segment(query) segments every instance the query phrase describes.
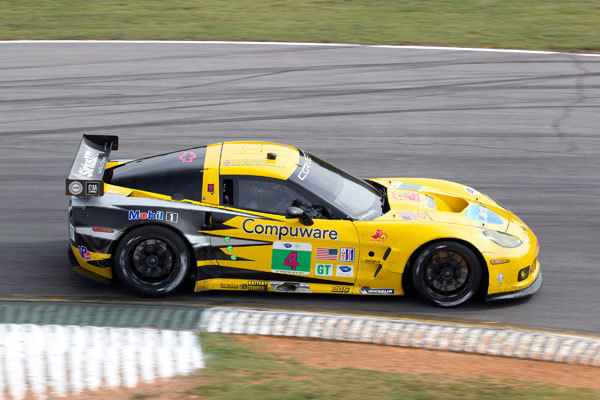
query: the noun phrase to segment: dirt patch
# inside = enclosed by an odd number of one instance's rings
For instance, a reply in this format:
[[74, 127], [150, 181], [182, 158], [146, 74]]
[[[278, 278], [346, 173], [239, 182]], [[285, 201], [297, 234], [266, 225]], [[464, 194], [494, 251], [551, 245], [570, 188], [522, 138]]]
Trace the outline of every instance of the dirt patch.
[[357, 343], [326, 341], [315, 339], [287, 338], [268, 336], [234, 335], [240, 343], [260, 346], [264, 351], [287, 356], [312, 367], [341, 368], [346, 367], [415, 374], [434, 374], [452, 378], [461, 378], [486, 377], [491, 380], [507, 378], [573, 387], [600, 389], [600, 368], [595, 367], [536, 361], [513, 359], [509, 358], [407, 348], [379, 345]]

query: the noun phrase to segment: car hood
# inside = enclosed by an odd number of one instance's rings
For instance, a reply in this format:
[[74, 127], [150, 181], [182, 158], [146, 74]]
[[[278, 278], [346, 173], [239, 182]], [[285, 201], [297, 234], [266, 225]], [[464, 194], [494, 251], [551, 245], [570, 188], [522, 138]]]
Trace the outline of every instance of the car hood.
[[394, 220], [433, 221], [466, 225], [506, 232], [511, 222], [518, 221], [521, 225], [525, 224], [515, 215], [490, 197], [470, 187], [455, 182], [425, 178], [376, 178], [371, 180], [387, 188], [387, 195], [391, 210], [377, 219], [384, 220]]

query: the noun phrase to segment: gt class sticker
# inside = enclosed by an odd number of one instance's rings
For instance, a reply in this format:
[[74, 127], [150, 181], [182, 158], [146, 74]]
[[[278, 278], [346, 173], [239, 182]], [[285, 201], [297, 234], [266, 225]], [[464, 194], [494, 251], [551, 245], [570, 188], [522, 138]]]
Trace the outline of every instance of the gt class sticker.
[[271, 272], [276, 273], [280, 273], [302, 275], [309, 275], [311, 268], [312, 245], [308, 243], [287, 242], [277, 241], [273, 243], [272, 258]]
[[337, 265], [336, 270], [336, 276], [341, 277], [353, 277], [354, 275], [354, 266], [352, 265]]
[[315, 275], [318, 276], [333, 276], [333, 264], [316, 263], [315, 266]]

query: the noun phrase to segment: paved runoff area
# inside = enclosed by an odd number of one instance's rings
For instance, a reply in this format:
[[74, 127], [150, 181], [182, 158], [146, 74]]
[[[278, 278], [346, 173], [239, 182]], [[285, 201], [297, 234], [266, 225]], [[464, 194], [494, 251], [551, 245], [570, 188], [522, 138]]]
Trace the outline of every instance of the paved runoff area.
[[295, 145], [359, 177], [428, 177], [457, 181], [489, 194], [524, 220], [539, 238], [544, 282], [540, 291], [528, 301], [490, 304], [474, 303], [450, 310], [429, 306], [415, 297], [252, 294], [231, 291], [196, 294], [189, 289], [163, 300], [173, 303], [191, 302], [261, 308], [290, 308], [338, 313], [355, 312], [399, 318], [457, 319], [545, 329], [600, 334], [600, 300], [597, 240], [600, 215], [596, 210], [600, 191], [600, 112], [600, 58], [579, 55], [463, 49], [248, 43], [96, 42], [23, 43], [3, 41], [0, 74], [0, 202], [4, 211], [0, 216], [0, 252], [3, 263], [0, 298], [61, 298], [93, 300], [143, 301], [117, 285], [106, 287], [72, 274], [66, 256], [67, 239], [65, 181], [82, 134], [119, 134], [120, 148], [112, 156], [126, 160], [228, 140], [266, 140]]

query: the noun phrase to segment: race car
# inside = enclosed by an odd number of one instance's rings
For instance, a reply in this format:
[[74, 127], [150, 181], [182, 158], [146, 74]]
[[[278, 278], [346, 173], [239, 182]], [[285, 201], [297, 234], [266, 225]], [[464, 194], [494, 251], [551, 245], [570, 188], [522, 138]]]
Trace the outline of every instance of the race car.
[[157, 297], [171, 293], [191, 279], [196, 291], [219, 290], [370, 295], [403, 295], [411, 286], [427, 301], [446, 307], [459, 305], [479, 294], [488, 301], [529, 296], [540, 288], [542, 280], [538, 239], [524, 222], [492, 198], [468, 186], [444, 180], [417, 178], [357, 178], [303, 150], [283, 144], [253, 141], [224, 142], [133, 160], [108, 160], [110, 153], [118, 148], [118, 136], [84, 135], [66, 182], [66, 194], [71, 197], [68, 211], [69, 233], [69, 255], [75, 271], [107, 283], [116, 276], [125, 286], [142, 295]]

